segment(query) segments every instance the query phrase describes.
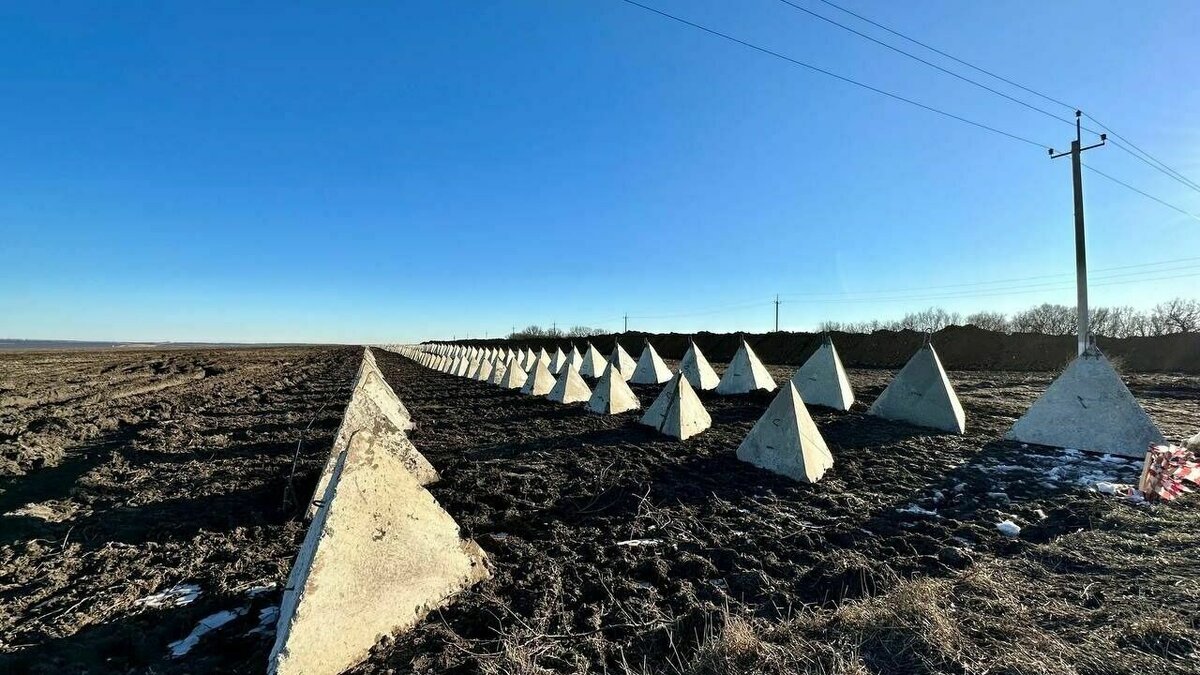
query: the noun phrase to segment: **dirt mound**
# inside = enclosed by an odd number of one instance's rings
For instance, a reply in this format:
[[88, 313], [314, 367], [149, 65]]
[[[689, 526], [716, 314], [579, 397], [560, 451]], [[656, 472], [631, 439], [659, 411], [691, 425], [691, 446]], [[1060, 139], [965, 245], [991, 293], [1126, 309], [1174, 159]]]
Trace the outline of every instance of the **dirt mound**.
[[[1052, 336], [1037, 334], [1004, 334], [968, 326], [954, 326], [934, 334], [933, 341], [946, 368], [958, 370], [1057, 371], [1072, 359], [1076, 352], [1076, 338], [1072, 336]], [[824, 338], [824, 334], [795, 332], [724, 334], [704, 332], [694, 334], [630, 332], [622, 335], [595, 336], [589, 339], [604, 353], [610, 352], [617, 338], [634, 355], [640, 354], [643, 339], [650, 339], [663, 358], [681, 359], [692, 338], [712, 362], [727, 362], [733, 357], [741, 337], [745, 337], [762, 360], [767, 363], [798, 366], [814, 352]], [[1117, 339], [1100, 337], [1098, 344], [1109, 357], [1129, 371], [1200, 373], [1200, 334], [1179, 334], [1166, 336]], [[912, 331], [878, 331], [871, 334], [830, 333], [847, 368], [900, 368], [923, 343], [924, 334]], [[528, 340], [480, 340], [458, 341], [463, 344], [546, 347], [550, 351], [571, 341], [564, 339], [532, 339]]]

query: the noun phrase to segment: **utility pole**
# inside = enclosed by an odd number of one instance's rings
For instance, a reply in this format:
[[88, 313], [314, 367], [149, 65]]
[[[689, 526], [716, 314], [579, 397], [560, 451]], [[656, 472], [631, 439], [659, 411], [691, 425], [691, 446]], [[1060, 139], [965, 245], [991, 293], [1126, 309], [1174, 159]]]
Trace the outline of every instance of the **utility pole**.
[[781, 303], [779, 299], [779, 295], [777, 294], [774, 301], [775, 309], [775, 332], [779, 332], [779, 307]]
[[629, 332], [628, 331], [628, 315], [627, 312], [624, 316], [624, 328], [623, 333]]
[[1072, 142], [1070, 151], [1056, 154], [1053, 148], [1048, 150], [1052, 159], [1070, 155], [1072, 162], [1076, 259], [1077, 289], [1078, 354], [1082, 355], [1089, 343], [1089, 316], [1087, 292], [1086, 252], [1081, 164], [1081, 152], [1105, 145], [1107, 134], [1100, 134], [1100, 142], [1086, 147], [1081, 147], [1081, 111], [1076, 110], [1076, 139]]

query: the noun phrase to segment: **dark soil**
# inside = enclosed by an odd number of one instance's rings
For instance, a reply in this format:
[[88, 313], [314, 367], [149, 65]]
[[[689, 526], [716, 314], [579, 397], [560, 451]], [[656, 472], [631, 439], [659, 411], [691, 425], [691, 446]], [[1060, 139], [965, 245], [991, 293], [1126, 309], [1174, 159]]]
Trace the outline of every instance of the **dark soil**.
[[[951, 372], [969, 419], [966, 436], [947, 436], [870, 418], [861, 404], [848, 413], [811, 409], [835, 456], [835, 466], [818, 485], [800, 485], [735, 460], [733, 451], [771, 398], [703, 396], [715, 427], [683, 443], [656, 434], [628, 414], [609, 418], [428, 370], [398, 355], [377, 351], [378, 363], [419, 424], [411, 438], [443, 476], [430, 491], [489, 555], [494, 575], [405, 635], [386, 640], [355, 673], [497, 673], [1007, 672], [1194, 673], [1200, 638], [1199, 512], [1192, 498], [1167, 506], [1138, 505], [1090, 490], [1099, 481], [1131, 483], [1138, 465], [996, 441], [1052, 378], [1050, 373]], [[0, 423], [11, 474], [0, 486], [0, 672], [262, 672], [272, 638], [256, 629], [259, 612], [275, 603], [303, 533], [296, 505], [283, 506], [295, 443], [315, 418], [303, 447], [296, 492], [306, 499], [338, 423], [360, 352], [352, 348], [1, 356], [5, 387]], [[1137, 374], [1127, 377], [1135, 394], [1171, 439], [1195, 432], [1200, 377]], [[168, 644], [187, 635], [200, 619], [226, 609], [245, 615], [204, 638], [190, 654], [168, 659]], [[182, 582], [199, 584], [204, 595], [187, 606], [154, 610], [135, 601]], [[873, 401], [893, 373], [882, 369], [849, 373], [861, 402]], [[195, 371], [205, 377], [118, 398], [102, 393], [177, 381]], [[105, 379], [115, 372], [164, 371], [137, 383]], [[1004, 537], [995, 526], [1007, 518], [1023, 527], [1020, 538]], [[92, 434], [88, 420], [124, 421]], [[634, 387], [646, 406], [656, 388]], [[791, 370], [771, 368], [780, 382]]]

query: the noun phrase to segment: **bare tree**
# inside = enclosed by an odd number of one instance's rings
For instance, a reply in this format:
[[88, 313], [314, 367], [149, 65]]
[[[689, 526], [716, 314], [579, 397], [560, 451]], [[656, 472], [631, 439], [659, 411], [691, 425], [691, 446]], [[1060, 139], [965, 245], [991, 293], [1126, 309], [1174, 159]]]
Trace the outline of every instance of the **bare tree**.
[[1178, 297], [1155, 306], [1151, 313], [1153, 324], [1161, 327], [1162, 333], [1192, 333], [1200, 329], [1200, 303], [1195, 300], [1186, 300]]
[[967, 324], [972, 325], [985, 330], [1008, 333], [1010, 329], [1008, 318], [1004, 313], [988, 311], [980, 311], [966, 317]]

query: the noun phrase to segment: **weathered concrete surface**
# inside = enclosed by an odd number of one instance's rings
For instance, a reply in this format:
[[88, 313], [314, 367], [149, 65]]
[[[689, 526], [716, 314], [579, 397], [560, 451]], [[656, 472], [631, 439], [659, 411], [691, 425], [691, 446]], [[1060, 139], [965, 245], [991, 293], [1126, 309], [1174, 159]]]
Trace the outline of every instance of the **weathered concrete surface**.
[[503, 356], [497, 356], [495, 363], [494, 361], [492, 372], [487, 383], [499, 386], [502, 385], [504, 376], [507, 371], [507, 368], [502, 360]]
[[654, 349], [650, 342], [646, 341], [642, 352], [632, 374], [628, 381], [635, 384], [660, 384], [670, 381], [672, 377], [672, 373], [670, 369]]
[[567, 403], [586, 402], [590, 400], [592, 393], [586, 382], [582, 378], [573, 364], [567, 364], [559, 374], [555, 385], [547, 396], [549, 400], [561, 403]]
[[808, 412], [803, 400], [793, 384], [789, 381], [783, 386], [770, 405], [737, 449], [737, 457], [754, 465], [802, 482], [816, 483], [833, 465], [833, 458], [824, 440]]
[[1006, 439], [1032, 444], [1091, 451], [1138, 458], [1144, 457], [1150, 445], [1165, 443], [1163, 435], [1134, 398], [1106, 357], [1096, 347], [1091, 347], [1073, 361], [1005, 435]]
[[807, 405], [817, 405], [845, 411], [850, 409], [855, 400], [853, 392], [846, 373], [835, 346], [829, 337], [825, 341], [793, 375], [792, 381]]
[[907, 363], [871, 406], [868, 413], [887, 419], [906, 422], [918, 426], [932, 428], [959, 434], [965, 432], [965, 414], [932, 344], [926, 343]]
[[527, 378], [525, 371], [521, 368], [518, 358], [514, 357], [506, 365], [505, 373], [501, 379], [500, 386], [509, 389], [520, 389], [524, 384]]
[[716, 388], [720, 381], [716, 373], [696, 344], [692, 341], [680, 364], [680, 369], [693, 388], [704, 391]]
[[609, 364], [603, 372], [587, 405], [588, 410], [597, 414], [612, 415], [640, 408], [640, 402], [614, 364]]
[[276, 640], [267, 665], [271, 675], [336, 675], [358, 663], [383, 636], [411, 629], [430, 611], [445, 604], [463, 589], [489, 577], [485, 555], [474, 542], [461, 540], [457, 524], [391, 453], [380, 448], [373, 428], [357, 431], [338, 458], [320, 507], [308, 530], [289, 579], [280, 610]]
[[542, 396], [548, 394], [553, 388], [556, 383], [555, 377], [549, 371], [546, 363], [536, 360], [524, 384], [521, 389], [522, 394], [538, 396]]
[[720, 380], [716, 388], [716, 392], [723, 395], [742, 394], [757, 391], [772, 391], [776, 389], [777, 385], [764, 366], [747, 342], [743, 340], [740, 346]]
[[636, 367], [636, 363], [625, 349], [618, 342], [615, 346], [613, 351], [608, 358], [608, 363], [616, 366], [622, 378], [628, 381], [632, 375]]
[[582, 358], [582, 362], [579, 368], [580, 375], [593, 378], [598, 378], [603, 374], [606, 365], [606, 361], [594, 345], [589, 342], [588, 347]]
[[568, 352], [565, 364], [573, 366], [577, 373], [583, 364], [583, 358], [576, 346], [572, 343], [570, 351]]
[[711, 427], [712, 422], [711, 417], [686, 379], [682, 374], [676, 374], [656, 398], [639, 422], [654, 428], [661, 433], [683, 440], [700, 433]]

